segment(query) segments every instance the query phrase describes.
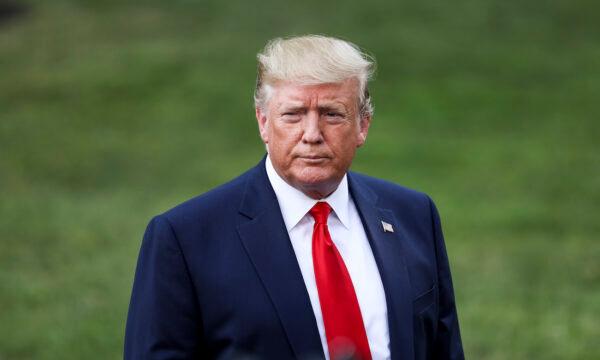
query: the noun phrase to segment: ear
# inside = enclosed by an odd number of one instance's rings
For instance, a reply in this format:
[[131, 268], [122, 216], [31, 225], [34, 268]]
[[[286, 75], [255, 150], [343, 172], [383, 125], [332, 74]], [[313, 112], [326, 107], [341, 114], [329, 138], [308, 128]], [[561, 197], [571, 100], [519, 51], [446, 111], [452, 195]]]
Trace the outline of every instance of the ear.
[[266, 113], [263, 112], [260, 108], [261, 107], [256, 107], [255, 109], [255, 113], [258, 124], [260, 136], [263, 142], [263, 143], [268, 144], [268, 132], [269, 122]]
[[371, 116], [369, 115], [362, 115], [359, 121], [359, 131], [357, 135], [357, 147], [361, 147], [366, 141], [367, 136], [371, 120]]

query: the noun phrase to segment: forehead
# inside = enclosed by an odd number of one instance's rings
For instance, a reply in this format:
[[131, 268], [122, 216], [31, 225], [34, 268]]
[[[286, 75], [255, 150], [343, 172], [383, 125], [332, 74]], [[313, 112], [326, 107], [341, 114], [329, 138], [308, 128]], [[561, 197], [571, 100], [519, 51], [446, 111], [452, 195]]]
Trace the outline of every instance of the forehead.
[[339, 83], [312, 84], [308, 85], [295, 82], [280, 82], [273, 85], [273, 96], [271, 104], [277, 106], [289, 104], [336, 103], [350, 104], [358, 102], [358, 81], [355, 79], [349, 79]]

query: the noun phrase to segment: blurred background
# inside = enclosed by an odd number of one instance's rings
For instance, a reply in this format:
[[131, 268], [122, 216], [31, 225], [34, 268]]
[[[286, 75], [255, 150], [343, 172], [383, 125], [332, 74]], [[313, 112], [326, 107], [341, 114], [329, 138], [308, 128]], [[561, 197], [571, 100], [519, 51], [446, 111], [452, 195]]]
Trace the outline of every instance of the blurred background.
[[313, 0], [304, 1], [82, 0], [0, 0], [0, 359], [120, 359], [124, 329], [136, 259], [145, 226], [152, 216], [226, 181], [256, 164], [264, 153], [254, 118], [252, 96], [255, 77], [255, 55], [271, 37], [321, 32], [353, 41], [377, 58], [379, 68], [371, 89], [376, 109], [367, 144], [359, 152], [352, 168], [429, 193], [440, 209], [453, 272], [464, 346], [469, 359], [600, 359], [600, 83], [600, 2], [589, 0], [349, 1], [337, 4]]

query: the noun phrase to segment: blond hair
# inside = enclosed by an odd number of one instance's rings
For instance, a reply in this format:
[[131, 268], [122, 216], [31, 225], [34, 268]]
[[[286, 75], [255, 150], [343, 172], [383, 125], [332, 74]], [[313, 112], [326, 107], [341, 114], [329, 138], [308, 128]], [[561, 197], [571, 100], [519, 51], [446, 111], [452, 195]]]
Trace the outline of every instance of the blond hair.
[[268, 42], [263, 51], [257, 55], [258, 63], [258, 73], [254, 96], [255, 106], [264, 110], [270, 97], [273, 84], [278, 81], [289, 81], [305, 85], [329, 83], [338, 83], [351, 78], [357, 79], [359, 86], [359, 112], [361, 116], [372, 116], [373, 109], [367, 85], [374, 72], [375, 63], [373, 58], [360, 50], [356, 45], [340, 39], [318, 35], [308, 35], [284, 39], [276, 38]]

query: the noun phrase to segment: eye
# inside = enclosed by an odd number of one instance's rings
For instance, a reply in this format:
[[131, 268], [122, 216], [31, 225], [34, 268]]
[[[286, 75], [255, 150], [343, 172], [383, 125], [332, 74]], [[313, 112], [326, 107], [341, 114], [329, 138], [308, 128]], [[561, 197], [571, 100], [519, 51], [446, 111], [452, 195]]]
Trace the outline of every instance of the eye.
[[280, 113], [281, 116], [296, 116], [301, 114], [302, 112], [302, 110], [298, 109], [283, 109]]
[[328, 111], [324, 113], [325, 120], [329, 123], [334, 124], [340, 123], [344, 121], [345, 117], [344, 113], [337, 111]]
[[347, 114], [339, 109], [329, 108], [331, 109], [327, 109], [322, 113], [327, 119], [334, 120], [340, 120], [345, 118]]
[[301, 117], [299, 112], [295, 111], [286, 111], [281, 114], [281, 119], [286, 122], [291, 123], [300, 121]]

